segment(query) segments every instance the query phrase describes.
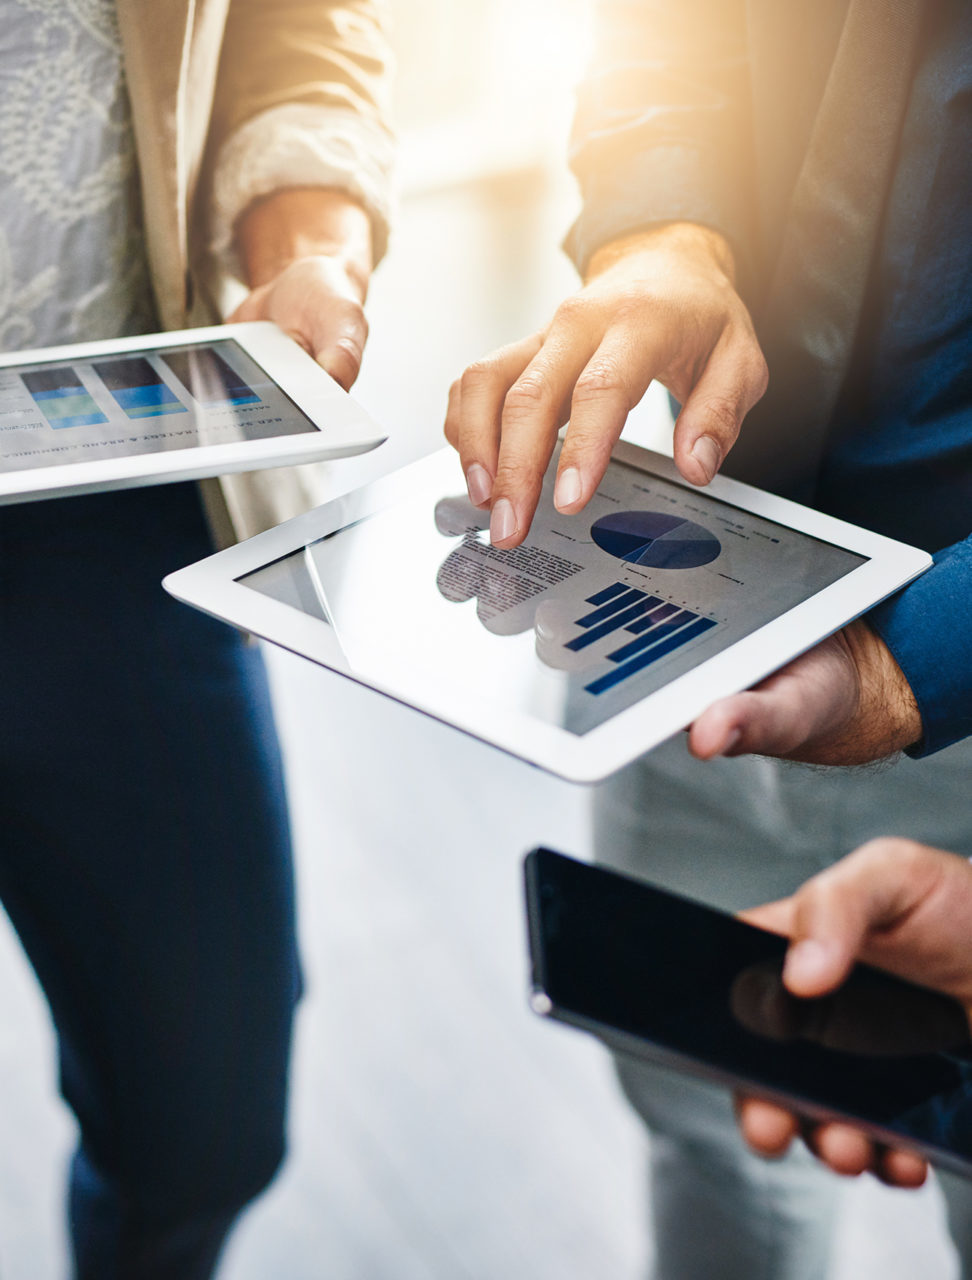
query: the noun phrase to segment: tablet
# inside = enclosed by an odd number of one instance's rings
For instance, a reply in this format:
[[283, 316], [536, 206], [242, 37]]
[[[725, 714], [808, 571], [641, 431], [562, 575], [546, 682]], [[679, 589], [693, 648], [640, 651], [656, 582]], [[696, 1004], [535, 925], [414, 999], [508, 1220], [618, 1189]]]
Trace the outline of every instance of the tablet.
[[553, 508], [554, 457], [530, 535], [518, 549], [500, 551], [488, 542], [488, 514], [470, 505], [457, 457], [450, 449], [167, 578], [171, 594], [570, 780], [588, 782], [602, 779], [686, 726], [717, 698], [747, 688], [929, 567], [929, 555], [720, 476], [702, 491], [682, 482], [671, 460], [629, 444], [618, 445], [597, 493], [580, 514], [561, 515]]
[[256, 322], [46, 349], [0, 357], [0, 504], [210, 476], [346, 456], [374, 448], [386, 437], [367, 415], [294, 341], [271, 323]]
[[783, 987], [782, 970], [788, 940], [724, 913], [624, 875], [540, 848], [527, 855], [525, 873], [532, 980], [531, 1005], [536, 1012], [594, 1034], [612, 1049], [746, 1092], [770, 1098], [792, 1111], [818, 1121], [838, 1120], [861, 1128], [877, 1141], [910, 1148], [942, 1167], [972, 1178], [972, 1047], [968, 1020], [959, 1001], [864, 965], [857, 965], [837, 993], [823, 998], [798, 1000]]

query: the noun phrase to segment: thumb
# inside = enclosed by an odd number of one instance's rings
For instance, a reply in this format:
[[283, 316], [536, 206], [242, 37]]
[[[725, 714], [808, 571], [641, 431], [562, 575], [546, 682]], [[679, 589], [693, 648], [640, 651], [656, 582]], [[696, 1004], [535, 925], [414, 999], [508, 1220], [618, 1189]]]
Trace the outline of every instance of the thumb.
[[870, 862], [851, 856], [807, 882], [792, 898], [792, 941], [786, 957], [783, 974], [784, 983], [794, 995], [806, 997], [820, 996], [835, 990], [845, 981], [872, 934], [886, 922], [888, 905]]
[[368, 335], [368, 325], [363, 310], [359, 304], [340, 301], [332, 306], [331, 313], [322, 313], [315, 321], [310, 339], [311, 352], [316, 360], [345, 390], [349, 390], [358, 376]]

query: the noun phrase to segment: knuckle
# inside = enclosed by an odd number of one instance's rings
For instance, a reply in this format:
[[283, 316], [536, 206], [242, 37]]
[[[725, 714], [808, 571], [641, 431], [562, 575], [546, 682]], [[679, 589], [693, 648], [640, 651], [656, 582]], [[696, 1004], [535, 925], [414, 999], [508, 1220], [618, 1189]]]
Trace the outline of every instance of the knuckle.
[[707, 281], [710, 292], [710, 304], [713, 310], [730, 320], [741, 313], [748, 316], [745, 306], [734, 283], [727, 277], [720, 274], [716, 277], [712, 278]]
[[745, 364], [747, 380], [757, 398], [762, 396], [766, 391], [769, 380], [769, 371], [767, 362], [760, 347], [754, 340], [750, 348]]
[[548, 406], [552, 399], [549, 381], [540, 370], [534, 369], [523, 374], [512, 386], [506, 396], [504, 410], [516, 416], [522, 413], [530, 413]]
[[475, 361], [466, 368], [458, 381], [463, 392], [475, 393], [489, 386], [497, 378], [497, 371], [493, 362], [488, 357]]
[[493, 500], [500, 496], [512, 497], [516, 495], [524, 496], [530, 501], [540, 492], [543, 479], [543, 470], [532, 464], [519, 465], [512, 463], [504, 463], [499, 466], [493, 488]]
[[542, 484], [548, 460], [547, 451], [543, 450], [540, 454], [525, 448], [511, 448], [505, 443], [497, 465], [495, 493], [538, 492]]
[[858, 851], [861, 855], [878, 861], [882, 861], [887, 858], [915, 860], [921, 856], [922, 846], [917, 842], [906, 837], [894, 836], [882, 836], [871, 839]]
[[705, 403], [704, 410], [710, 429], [714, 428], [721, 437], [735, 439], [739, 429], [739, 410], [736, 402], [724, 397], [711, 397]]
[[608, 362], [590, 364], [579, 377], [576, 383], [573, 398], [574, 404], [583, 404], [588, 401], [614, 397], [622, 397], [627, 398], [625, 385], [616, 367]]
[[624, 327], [634, 324], [642, 324], [649, 316], [653, 323], [664, 323], [671, 315], [673, 310], [672, 299], [663, 293], [647, 289], [643, 286], [630, 285], [615, 295], [611, 311], [611, 320], [613, 325]]
[[591, 314], [592, 304], [591, 300], [582, 294], [574, 294], [562, 301], [556, 311], [554, 320], [569, 327], [573, 327], [585, 323]]

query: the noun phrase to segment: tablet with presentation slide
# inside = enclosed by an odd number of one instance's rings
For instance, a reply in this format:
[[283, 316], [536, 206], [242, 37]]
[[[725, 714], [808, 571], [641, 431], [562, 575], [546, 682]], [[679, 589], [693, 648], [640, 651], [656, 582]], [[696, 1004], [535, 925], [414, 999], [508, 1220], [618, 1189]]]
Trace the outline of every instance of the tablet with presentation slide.
[[0, 504], [180, 480], [342, 457], [375, 448], [386, 437], [364, 412], [296, 343], [272, 323], [257, 322], [67, 346], [0, 357]]
[[686, 726], [715, 699], [750, 686], [907, 583], [932, 563], [928, 554], [720, 476], [702, 491], [683, 482], [669, 459], [623, 442], [616, 449], [603, 481], [583, 512], [562, 516], [551, 503], [557, 457], [551, 463], [532, 530], [520, 548], [500, 551], [488, 542], [488, 513], [471, 506], [456, 454], [447, 449], [393, 475], [170, 576], [164, 584], [175, 597], [380, 691], [574, 782], [600, 780]]

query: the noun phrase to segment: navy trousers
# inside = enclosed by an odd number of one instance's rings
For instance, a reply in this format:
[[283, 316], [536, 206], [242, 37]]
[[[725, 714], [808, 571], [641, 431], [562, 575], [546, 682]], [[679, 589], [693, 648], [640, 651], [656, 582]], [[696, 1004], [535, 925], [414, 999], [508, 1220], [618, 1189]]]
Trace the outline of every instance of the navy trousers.
[[69, 1188], [72, 1235], [78, 1280], [202, 1280], [212, 1274], [226, 1234], [242, 1207], [270, 1182], [283, 1157], [288, 1060], [298, 981], [292, 864], [280, 759], [260, 655], [231, 629], [169, 599], [159, 584], [164, 574], [212, 550], [194, 486], [172, 486], [0, 508], [0, 895], [45, 992], [58, 1034], [62, 1091], [81, 1127]]

